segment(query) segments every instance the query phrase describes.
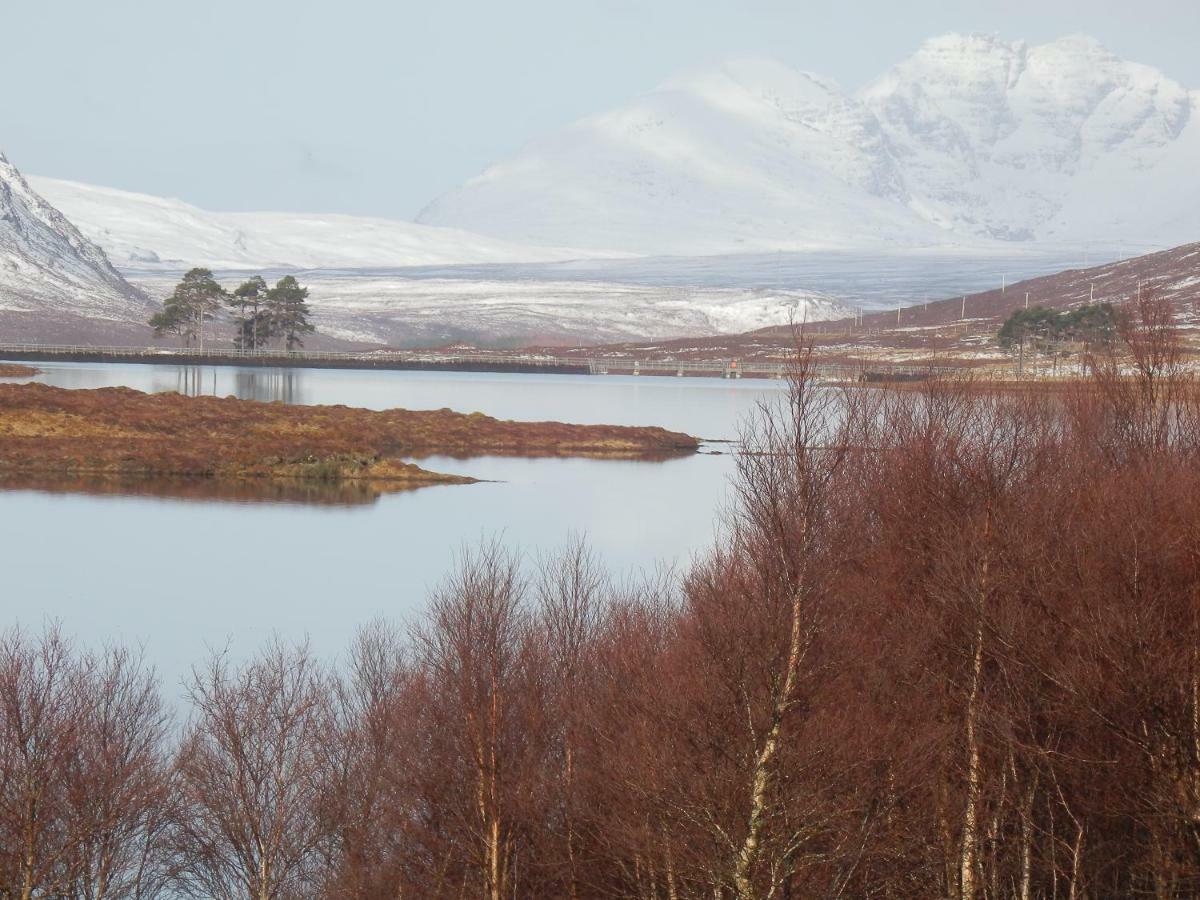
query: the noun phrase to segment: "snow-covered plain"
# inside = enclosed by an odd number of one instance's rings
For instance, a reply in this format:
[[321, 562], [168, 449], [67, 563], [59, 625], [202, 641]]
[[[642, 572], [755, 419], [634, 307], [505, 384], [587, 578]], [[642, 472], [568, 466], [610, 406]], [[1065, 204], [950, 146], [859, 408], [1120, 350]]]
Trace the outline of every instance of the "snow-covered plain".
[[[838, 318], [848, 313], [846, 307], [827, 295], [804, 291], [746, 288], [716, 288], [571, 281], [433, 277], [411, 278], [385, 273], [305, 272], [298, 277], [311, 290], [314, 321], [321, 335], [364, 344], [387, 344], [400, 347], [439, 346], [460, 342], [486, 347], [513, 347], [539, 344], [559, 346], [590, 342], [735, 333], [773, 325]], [[135, 283], [155, 295], [169, 291], [174, 277], [146, 272], [134, 277]], [[232, 285], [239, 275], [218, 273], [224, 282]]]
[[1036, 47], [982, 35], [947, 35], [926, 41], [915, 54], [857, 93], [846, 92], [829, 80], [767, 60], [737, 59], [675, 77], [643, 97], [541, 138], [428, 205], [417, 221], [458, 226], [516, 241], [561, 243], [600, 250], [685, 255], [773, 250], [854, 249], [968, 245], [982, 250], [994, 242], [1069, 241], [1178, 245], [1200, 237], [1200, 92], [1190, 91], [1154, 68], [1121, 60], [1090, 38], [1071, 36]]

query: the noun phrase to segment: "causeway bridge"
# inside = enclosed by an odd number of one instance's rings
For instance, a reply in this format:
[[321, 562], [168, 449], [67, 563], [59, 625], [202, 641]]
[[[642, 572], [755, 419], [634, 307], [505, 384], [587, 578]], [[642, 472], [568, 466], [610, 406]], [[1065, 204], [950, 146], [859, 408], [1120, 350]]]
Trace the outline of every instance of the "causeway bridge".
[[[792, 364], [781, 360], [635, 358], [631, 356], [560, 356], [537, 354], [411, 350], [341, 351], [217, 348], [213, 349], [0, 343], [0, 358], [6, 361], [124, 363], [159, 365], [207, 365], [249, 367], [290, 367], [352, 369], [421, 370], [597, 375], [695, 376], [733, 378], [784, 378]], [[886, 363], [820, 364], [813, 367], [818, 377], [841, 381], [915, 380], [956, 371], [948, 367], [910, 366]]]

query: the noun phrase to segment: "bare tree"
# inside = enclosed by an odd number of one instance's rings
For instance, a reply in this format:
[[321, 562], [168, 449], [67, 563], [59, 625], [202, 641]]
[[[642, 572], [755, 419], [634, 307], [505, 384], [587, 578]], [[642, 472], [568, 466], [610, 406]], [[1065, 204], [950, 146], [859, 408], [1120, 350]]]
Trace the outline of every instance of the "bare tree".
[[426, 726], [431, 729], [432, 758], [440, 768], [440, 778], [471, 786], [458, 807], [442, 811], [457, 823], [455, 841], [466, 855], [462, 882], [491, 900], [513, 897], [516, 882], [523, 807], [529, 797], [528, 784], [537, 771], [540, 731], [536, 717], [541, 691], [526, 601], [526, 585], [517, 559], [494, 540], [473, 551], [465, 551], [456, 569], [433, 595], [427, 624], [415, 633], [417, 655], [428, 680]]
[[74, 894], [84, 900], [106, 900], [110, 898], [152, 898], [162, 894], [168, 874], [165, 835], [173, 798], [171, 764], [166, 749], [169, 722], [153, 671], [147, 668], [138, 654], [115, 646], [85, 661], [86, 671], [80, 685], [82, 697], [76, 744], [77, 754], [69, 773], [66, 812], [74, 838], [71, 854]]
[[[743, 437], [735, 485], [739, 502], [733, 514], [729, 552], [717, 554], [693, 576], [688, 594], [701, 645], [720, 668], [732, 702], [744, 710], [748, 767], [745, 774], [744, 824], [734, 848], [730, 880], [739, 900], [761, 897], [760, 882], [773, 894], [790, 875], [793, 859], [808, 836], [808, 823], [796, 823], [787, 834], [769, 834], [780, 798], [776, 789], [781, 743], [805, 705], [806, 683], [818, 669], [813, 653], [825, 623], [829, 589], [836, 580], [837, 493], [840, 475], [849, 457], [840, 394], [820, 387], [811, 373], [811, 354], [802, 350], [782, 408], [763, 407]], [[764, 860], [763, 852], [770, 841], [776, 858]]]
[[306, 646], [290, 649], [275, 641], [251, 662], [233, 669], [224, 655], [214, 655], [206, 667], [193, 673], [189, 693], [194, 710], [179, 751], [180, 808], [176, 829], [179, 877], [178, 888], [194, 896], [252, 900], [280, 900], [310, 893], [315, 887], [323, 845], [328, 836], [318, 811], [328, 781], [319, 744], [328, 729], [328, 697], [326, 677]]
[[166, 731], [168, 722], [153, 673], [145, 668], [137, 654], [112, 647], [98, 655], [80, 652], [53, 626], [36, 638], [16, 628], [0, 636], [0, 897], [28, 900], [35, 897], [122, 898], [149, 898], [160, 894], [166, 877], [161, 829], [170, 805]]
[[413, 823], [420, 813], [415, 807], [413, 776], [418, 709], [413, 696], [411, 664], [404, 643], [396, 631], [378, 620], [361, 629], [352, 647], [346, 674], [332, 683], [334, 714], [330, 729], [321, 742], [331, 780], [320, 807], [332, 835], [322, 892], [327, 897], [362, 898], [400, 898], [420, 895], [420, 872], [414, 870], [413, 856], [417, 856]]
[[51, 627], [36, 639], [17, 628], [0, 635], [0, 895], [17, 900], [66, 895], [73, 881], [71, 866], [73, 831], [68, 813], [68, 773], [77, 750], [81, 719], [84, 712], [79, 672], [71, 648], [57, 627]]
[[541, 561], [536, 588], [539, 605], [538, 625], [549, 655], [548, 727], [554, 730], [552, 752], [557, 758], [558, 779], [554, 787], [566, 865], [566, 896], [572, 900], [579, 898], [581, 876], [579, 822], [581, 800], [577, 775], [577, 767], [593, 663], [591, 657], [602, 606], [610, 589], [606, 574], [595, 556], [581, 536], [573, 536], [563, 551]]

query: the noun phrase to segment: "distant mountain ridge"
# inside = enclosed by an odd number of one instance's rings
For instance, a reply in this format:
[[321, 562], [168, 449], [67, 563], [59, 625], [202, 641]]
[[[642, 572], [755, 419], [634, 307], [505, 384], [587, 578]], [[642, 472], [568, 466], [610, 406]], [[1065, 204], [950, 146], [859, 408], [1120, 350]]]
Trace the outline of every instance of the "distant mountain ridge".
[[560, 261], [577, 257], [580, 252], [554, 247], [521, 246], [501, 239], [403, 221], [337, 214], [269, 212], [220, 212], [206, 210], [179, 200], [39, 176], [29, 176], [29, 182], [76, 223], [88, 237], [104, 247], [121, 269], [180, 270], [196, 265], [228, 270], [398, 267], [506, 262]]
[[691, 255], [747, 251], [967, 245], [984, 249], [1005, 241], [1183, 243], [1200, 236], [1200, 96], [1147, 65], [1125, 62], [1088, 37], [1070, 36], [1037, 47], [984, 35], [947, 35], [926, 41], [914, 55], [853, 95], [826, 79], [767, 60], [734, 60], [679, 76], [623, 107], [589, 117], [535, 142], [426, 206], [417, 221], [466, 228], [507, 239], [649, 254]]

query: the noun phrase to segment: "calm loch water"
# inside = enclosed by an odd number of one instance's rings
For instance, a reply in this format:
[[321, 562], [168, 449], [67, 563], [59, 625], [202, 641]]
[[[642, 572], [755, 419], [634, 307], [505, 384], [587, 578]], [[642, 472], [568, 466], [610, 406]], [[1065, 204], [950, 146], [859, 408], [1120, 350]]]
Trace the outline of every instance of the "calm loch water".
[[[229, 646], [235, 655], [247, 654], [273, 633], [292, 640], [308, 637], [319, 652], [331, 658], [342, 651], [358, 626], [377, 615], [403, 621], [422, 608], [428, 588], [438, 582], [463, 544], [498, 534], [531, 555], [560, 546], [572, 531], [583, 532], [614, 569], [624, 572], [682, 563], [712, 540], [732, 464], [730, 456], [705, 454], [658, 462], [494, 458], [423, 460], [425, 467], [487, 479], [487, 484], [432, 487], [374, 498], [349, 493], [246, 495], [188, 483], [137, 485], [117, 493], [95, 493], [99, 486], [36, 485], [0, 492], [0, 562], [3, 581], [0, 626], [61, 620], [67, 631], [88, 641], [141, 642], [171, 689], [208, 648]], [[657, 424], [709, 439], [733, 439], [742, 418], [761, 400], [777, 395], [781, 383], [758, 380], [259, 369], [81, 364], [43, 366], [38, 381], [73, 389], [123, 385], [141, 390], [215, 394], [294, 403], [336, 403], [373, 408], [449, 408], [514, 419], [643, 425]]]

